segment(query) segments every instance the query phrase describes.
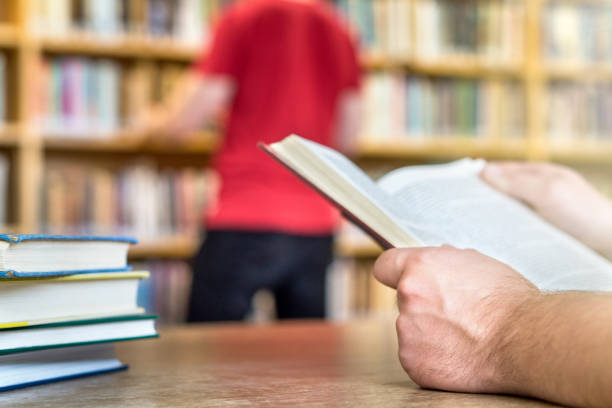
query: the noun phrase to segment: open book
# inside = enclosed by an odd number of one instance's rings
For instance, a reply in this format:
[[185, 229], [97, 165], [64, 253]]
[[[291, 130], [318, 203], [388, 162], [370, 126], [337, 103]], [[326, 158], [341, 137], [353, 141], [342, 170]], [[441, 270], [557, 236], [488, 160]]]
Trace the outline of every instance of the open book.
[[261, 147], [333, 203], [351, 220], [361, 227], [386, 248], [421, 245], [434, 246], [449, 244], [459, 248], [472, 248], [509, 265], [522, 274], [542, 290], [612, 290], [612, 263], [562, 231], [549, 224], [523, 204], [493, 189], [477, 176], [484, 165], [484, 160], [464, 159], [448, 164], [405, 167], [391, 172], [375, 182], [347, 158], [334, 150], [292, 134], [280, 142]]

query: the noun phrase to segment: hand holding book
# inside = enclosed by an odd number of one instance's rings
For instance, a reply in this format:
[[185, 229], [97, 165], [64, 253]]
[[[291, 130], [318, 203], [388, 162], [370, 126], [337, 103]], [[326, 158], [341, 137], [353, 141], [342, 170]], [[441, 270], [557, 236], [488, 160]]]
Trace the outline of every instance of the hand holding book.
[[504, 163], [491, 163], [486, 166], [481, 174], [482, 178], [495, 188], [503, 193], [527, 203], [542, 217], [552, 224], [559, 228], [608, 258], [612, 260], [612, 202], [592, 187], [587, 181], [574, 171], [566, 167], [545, 163], [529, 163], [508, 162]]
[[459, 248], [473, 248], [512, 267], [542, 290], [612, 290], [612, 264], [570, 235], [552, 225], [519, 201], [499, 192], [480, 179], [479, 175], [486, 163], [481, 160], [464, 159], [450, 164], [422, 166], [411, 166], [393, 171], [375, 182], [345, 157], [331, 149], [296, 136], [292, 136], [264, 148], [274, 157], [326, 197], [385, 247], [434, 246], [449, 244]]

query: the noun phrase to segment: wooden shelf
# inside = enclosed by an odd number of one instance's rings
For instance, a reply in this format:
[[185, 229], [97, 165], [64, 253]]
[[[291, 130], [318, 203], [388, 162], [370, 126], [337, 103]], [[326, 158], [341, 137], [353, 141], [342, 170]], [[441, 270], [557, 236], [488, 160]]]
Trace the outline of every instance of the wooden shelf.
[[19, 146], [20, 130], [20, 126], [13, 124], [7, 124], [5, 125], [0, 125], [0, 147], [9, 147], [11, 148]]
[[555, 161], [581, 163], [608, 164], [612, 165], [612, 140], [582, 140], [584, 141], [550, 142], [546, 146], [550, 159]]
[[0, 46], [5, 47], [13, 47], [17, 46], [19, 39], [17, 29], [13, 25], [2, 23], [0, 23]]
[[472, 136], [438, 137], [432, 137], [426, 138], [418, 138], [400, 137], [385, 141], [373, 142], [364, 137], [358, 148], [357, 158], [366, 159], [380, 159], [441, 158], [478, 157], [489, 158], [525, 158], [527, 154], [527, 142], [523, 139], [511, 139], [477, 138]]
[[201, 50], [196, 47], [191, 47], [166, 39], [133, 38], [127, 37], [120, 39], [111, 39], [105, 40], [90, 36], [84, 36], [75, 38], [71, 36], [69, 39], [55, 38], [46, 38], [40, 40], [40, 47], [44, 52], [60, 54], [80, 54], [104, 57], [129, 58], [158, 59], [180, 62], [192, 62], [200, 56]]
[[362, 66], [368, 69], [402, 69], [421, 74], [439, 76], [458, 76], [471, 77], [494, 76], [519, 76], [521, 73], [521, 64], [517, 63], [513, 64], [493, 64], [481, 58], [475, 57], [462, 57], [446, 58], [437, 60], [413, 59], [409, 57], [392, 56], [377, 54], [364, 54], [361, 58]]
[[548, 79], [585, 81], [612, 80], [612, 63], [581, 63], [577, 62], [575, 63], [547, 63], [545, 70], [545, 74]]
[[44, 136], [44, 147], [46, 151], [76, 152], [101, 153], [162, 154], [173, 154], [208, 155], [215, 151], [217, 146], [217, 137], [212, 133], [202, 132], [197, 135], [195, 139], [184, 143], [160, 142], [144, 142], [126, 132], [124, 132], [114, 137], [107, 138], [93, 139], [89, 137], [75, 138], [58, 137], [50, 135]]
[[186, 259], [193, 257], [199, 245], [199, 241], [196, 237], [180, 236], [175, 237], [170, 237], [153, 241], [144, 241], [134, 246], [129, 250], [128, 259], [163, 258]]

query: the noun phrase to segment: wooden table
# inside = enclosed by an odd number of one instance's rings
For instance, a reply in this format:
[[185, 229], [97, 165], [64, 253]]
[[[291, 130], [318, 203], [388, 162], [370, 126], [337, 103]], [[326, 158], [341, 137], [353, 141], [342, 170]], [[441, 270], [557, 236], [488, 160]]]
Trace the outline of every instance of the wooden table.
[[403, 372], [396, 356], [396, 341], [392, 321], [359, 321], [344, 325], [338, 325], [314, 322], [281, 324], [269, 326], [223, 325], [199, 325], [161, 330], [161, 339], [121, 343], [116, 346], [119, 357], [131, 366], [129, 371], [53, 384], [0, 394], [0, 406], [15, 407], [222, 407], [280, 406], [333, 407], [535, 407], [553, 406], [542, 402], [505, 396], [461, 394], [421, 390]]

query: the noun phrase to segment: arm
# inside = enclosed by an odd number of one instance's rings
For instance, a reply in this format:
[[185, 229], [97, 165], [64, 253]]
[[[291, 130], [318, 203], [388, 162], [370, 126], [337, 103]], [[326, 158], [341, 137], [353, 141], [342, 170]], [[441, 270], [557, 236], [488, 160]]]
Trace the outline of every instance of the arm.
[[605, 256], [612, 260], [612, 202], [594, 189], [578, 174], [566, 167], [543, 163], [491, 163], [486, 166], [481, 177], [495, 188], [506, 194], [524, 201], [533, 207], [542, 217]]
[[380, 282], [397, 289], [400, 316], [397, 320], [400, 362], [412, 379], [423, 387], [465, 392], [509, 393], [536, 397], [560, 403], [581, 406], [612, 406], [612, 295], [607, 294], [570, 292], [544, 294], [510, 267], [475, 251], [444, 246], [439, 248], [396, 249], [384, 252], [376, 262], [374, 272]]
[[186, 75], [176, 87], [166, 104], [153, 107], [146, 112], [139, 126], [147, 134], [166, 138], [170, 137], [179, 138], [198, 129], [218, 115], [229, 105], [235, 91], [235, 82], [228, 77], [217, 75], [206, 75], [191, 73]]
[[337, 105], [335, 132], [335, 145], [343, 152], [349, 155], [356, 152], [357, 148], [357, 141], [358, 135], [361, 125], [361, 120], [362, 110], [361, 99], [359, 91], [355, 89], [345, 90], [340, 96]]

